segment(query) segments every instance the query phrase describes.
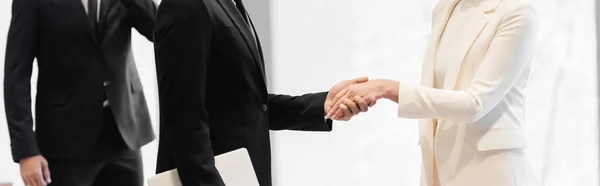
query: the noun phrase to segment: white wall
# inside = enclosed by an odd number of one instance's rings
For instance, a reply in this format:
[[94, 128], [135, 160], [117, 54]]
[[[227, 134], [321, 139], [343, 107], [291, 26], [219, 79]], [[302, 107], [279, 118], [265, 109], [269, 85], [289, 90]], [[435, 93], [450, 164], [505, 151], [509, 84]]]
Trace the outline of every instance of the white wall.
[[530, 137], [530, 156], [546, 186], [598, 186], [598, 128], [597, 70], [595, 4], [595, 0], [529, 0], [537, 9], [540, 19], [540, 42], [538, 52], [534, 59], [533, 70], [528, 87], [527, 129]]
[[[420, 66], [425, 47], [425, 40], [429, 31], [430, 14], [433, 1], [381, 1], [331, 0], [327, 1], [311, 0], [298, 1], [290, 0], [273, 0], [273, 68], [271, 76], [275, 92], [295, 94], [327, 90], [338, 81], [359, 76], [369, 76], [373, 78], [383, 78], [400, 79], [408, 83], [418, 83], [420, 78]], [[273, 132], [275, 171], [273, 184], [287, 186], [323, 186], [354, 185], [358, 186], [373, 185], [381, 186], [418, 185], [420, 165], [420, 155], [417, 143], [417, 127], [415, 121], [395, 118], [395, 106], [390, 102], [382, 101], [375, 108], [349, 122], [336, 122], [333, 133]]]
[[158, 94], [156, 74], [153, 44], [147, 40], [137, 32], [134, 32], [132, 44], [137, 66], [141, 81], [144, 86], [144, 91], [147, 101], [154, 129], [157, 139], [142, 148], [142, 155], [144, 166], [144, 174], [147, 179], [150, 176], [154, 175], [155, 171], [158, 146], [158, 124], [159, 115]]

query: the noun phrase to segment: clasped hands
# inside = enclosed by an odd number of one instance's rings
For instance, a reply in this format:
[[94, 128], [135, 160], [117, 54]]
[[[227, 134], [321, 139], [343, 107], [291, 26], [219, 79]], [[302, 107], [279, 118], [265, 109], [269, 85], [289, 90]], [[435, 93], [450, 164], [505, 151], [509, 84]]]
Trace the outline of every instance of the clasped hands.
[[388, 96], [387, 93], [388, 85], [394, 82], [393, 81], [381, 79], [368, 81], [370, 80], [366, 77], [362, 77], [350, 80], [343, 81], [333, 86], [329, 92], [324, 107], [327, 118], [340, 121], [348, 121], [354, 116], [359, 114], [362, 112], [367, 112], [369, 108], [375, 105], [377, 101]]

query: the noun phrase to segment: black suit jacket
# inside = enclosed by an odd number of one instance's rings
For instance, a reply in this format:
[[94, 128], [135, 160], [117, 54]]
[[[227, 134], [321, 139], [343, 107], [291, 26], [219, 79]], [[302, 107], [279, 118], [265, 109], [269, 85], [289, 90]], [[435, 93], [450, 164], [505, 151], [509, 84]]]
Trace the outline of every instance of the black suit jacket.
[[[136, 149], [153, 140], [154, 136], [141, 84], [131, 50], [131, 31], [133, 27], [152, 41], [156, 5], [150, 0], [102, 0], [100, 13], [101, 39], [96, 39], [81, 0], [13, 0], [13, 11], [6, 52], [4, 90], [6, 114], [10, 133], [13, 157], [15, 161], [39, 154], [53, 158], [79, 158], [90, 154], [96, 146], [102, 122], [103, 111], [102, 105], [106, 96], [110, 102], [118, 128], [129, 148]], [[34, 133], [31, 108], [30, 81], [33, 61], [37, 57], [39, 72], [36, 101], [36, 128]], [[104, 80], [111, 82], [107, 87], [103, 87]]]
[[331, 131], [331, 122], [324, 119], [324, 103], [327, 93], [308, 94], [301, 96], [292, 96], [268, 94], [265, 83], [264, 64], [259, 41], [255, 41], [253, 27], [248, 26], [231, 0], [163, 0], [158, 10], [155, 33], [155, 44], [161, 117], [157, 173], [177, 168], [184, 186], [220, 186], [224, 185], [214, 165], [214, 156], [243, 147], [247, 148], [261, 186], [271, 186], [271, 164], [269, 130]]

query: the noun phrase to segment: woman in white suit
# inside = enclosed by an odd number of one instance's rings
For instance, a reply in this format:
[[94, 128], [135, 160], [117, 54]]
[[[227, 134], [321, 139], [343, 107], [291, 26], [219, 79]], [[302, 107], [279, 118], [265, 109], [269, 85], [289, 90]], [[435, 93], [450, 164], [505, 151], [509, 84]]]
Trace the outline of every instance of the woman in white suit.
[[352, 113], [355, 99], [385, 98], [398, 103], [398, 117], [420, 119], [420, 142], [423, 160], [421, 182], [421, 186], [539, 186], [538, 180], [523, 152], [527, 144], [523, 127], [525, 119], [525, 89], [530, 71], [531, 60], [536, 48], [537, 18], [534, 8], [520, 0], [441, 0], [434, 8], [432, 34], [422, 71], [422, 86], [414, 86], [391, 80], [373, 80], [366, 83], [349, 86], [335, 98], [328, 117], [335, 119]]

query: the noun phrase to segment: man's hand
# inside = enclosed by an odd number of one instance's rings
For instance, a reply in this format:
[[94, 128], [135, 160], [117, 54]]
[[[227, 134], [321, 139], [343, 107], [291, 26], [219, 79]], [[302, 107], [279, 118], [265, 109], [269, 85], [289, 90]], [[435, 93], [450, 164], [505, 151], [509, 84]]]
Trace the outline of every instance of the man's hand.
[[[345, 111], [343, 116], [336, 118], [336, 120], [347, 121], [352, 117], [362, 112], [366, 112], [370, 106], [374, 105], [374, 100], [366, 100], [361, 97], [356, 96], [353, 100], [345, 100], [346, 105], [343, 105]], [[335, 100], [334, 101], [335, 96], [345, 89], [350, 85], [364, 83], [369, 81], [368, 77], [360, 77], [355, 79], [343, 81], [333, 86], [330, 90], [327, 96], [324, 106], [325, 112], [329, 115], [328, 111], [332, 110], [334, 108]]]
[[45, 186], [51, 182], [49, 169], [48, 167], [48, 163], [46, 159], [40, 155], [22, 159], [21, 158], [20, 163], [21, 176], [25, 185], [26, 186]]

